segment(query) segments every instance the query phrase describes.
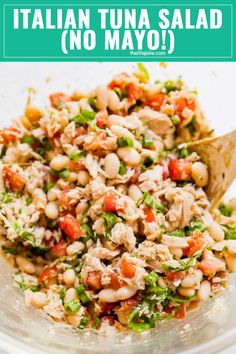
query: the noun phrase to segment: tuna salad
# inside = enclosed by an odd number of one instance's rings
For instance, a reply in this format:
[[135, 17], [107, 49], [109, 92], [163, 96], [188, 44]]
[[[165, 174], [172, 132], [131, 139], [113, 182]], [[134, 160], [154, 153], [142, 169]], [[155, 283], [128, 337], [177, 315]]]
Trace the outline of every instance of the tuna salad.
[[208, 181], [208, 169], [197, 154], [189, 150], [187, 142], [197, 140], [211, 135], [198, 102], [196, 92], [189, 90], [181, 80], [150, 83], [146, 69], [140, 64], [141, 72], [133, 74], [121, 73], [105, 86], [99, 86], [87, 94], [77, 91], [69, 95], [60, 92], [50, 95], [50, 106], [43, 109], [35, 107], [29, 99], [24, 114], [8, 128], [0, 129], [0, 226], [2, 254], [13, 267], [14, 279], [24, 294], [26, 303], [44, 312], [55, 321], [71, 325], [81, 331], [93, 329], [104, 331], [111, 326], [118, 331], [132, 330], [138, 332], [153, 328], [162, 321], [172, 319], [184, 319], [187, 311], [197, 307], [201, 301], [206, 301], [227, 286], [227, 274], [236, 270], [236, 201], [232, 200], [228, 205], [222, 203], [213, 212], [209, 211], [209, 201], [204, 191]]

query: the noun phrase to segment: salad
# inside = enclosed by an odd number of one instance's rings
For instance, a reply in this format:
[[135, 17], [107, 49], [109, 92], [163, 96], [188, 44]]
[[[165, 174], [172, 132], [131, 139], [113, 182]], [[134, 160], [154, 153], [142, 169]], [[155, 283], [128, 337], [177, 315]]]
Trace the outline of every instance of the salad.
[[173, 318], [184, 319], [187, 311], [197, 307], [199, 302], [207, 300], [227, 286], [227, 274], [236, 270], [236, 200], [222, 204], [210, 214], [209, 201], [203, 189], [208, 184], [208, 169], [197, 154], [189, 150], [187, 142], [210, 136], [212, 132], [207, 125], [197, 99], [197, 94], [186, 87], [182, 80], [149, 83], [148, 71], [139, 63], [139, 72], [132, 74], [123, 73], [114, 77], [106, 86], [99, 86], [87, 94], [77, 91], [69, 95], [60, 92], [50, 95], [50, 106], [43, 110], [35, 107], [29, 99], [24, 114], [11, 127], [0, 129], [1, 172], [0, 177], [0, 227], [2, 252], [13, 268], [15, 281], [24, 293], [26, 304], [42, 310], [55, 321], [71, 325], [79, 330], [94, 329], [105, 332], [112, 326], [118, 331], [132, 330], [138, 333], [153, 328], [162, 321]]

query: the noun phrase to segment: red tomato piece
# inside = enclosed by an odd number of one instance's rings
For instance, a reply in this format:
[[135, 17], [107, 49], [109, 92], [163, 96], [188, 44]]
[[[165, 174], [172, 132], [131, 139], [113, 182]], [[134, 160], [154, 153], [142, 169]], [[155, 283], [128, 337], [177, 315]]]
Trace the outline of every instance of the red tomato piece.
[[123, 324], [127, 324], [128, 318], [133, 309], [138, 305], [140, 301], [138, 296], [136, 295], [135, 295], [130, 298], [126, 300], [121, 301], [120, 304], [121, 305], [119, 309], [117, 311], [118, 318], [121, 323]]
[[101, 281], [101, 275], [100, 271], [93, 271], [88, 273], [87, 278], [85, 282], [89, 289], [96, 291], [96, 290], [100, 290], [102, 288]]
[[85, 169], [85, 168], [84, 164], [79, 161], [70, 160], [68, 164], [68, 169], [73, 172], [78, 172]]
[[102, 314], [109, 314], [117, 304], [118, 303], [103, 303], [98, 306], [100, 306], [100, 310]]
[[109, 324], [109, 326], [113, 326], [114, 324], [114, 316], [109, 315], [107, 316], [103, 316], [101, 319], [101, 326], [104, 322], [105, 323]]
[[54, 257], [58, 257], [59, 258], [67, 255], [66, 251], [67, 245], [68, 244], [64, 242], [60, 242], [58, 243], [52, 247], [50, 251], [51, 253]]
[[54, 93], [49, 96], [50, 102], [52, 107], [56, 109], [61, 109], [63, 106], [63, 104], [71, 100], [70, 96], [67, 95], [63, 93]]
[[0, 131], [0, 143], [5, 143], [9, 142], [14, 141], [20, 138], [21, 134], [20, 130], [16, 128], [5, 128], [1, 130]]
[[143, 92], [142, 88], [133, 83], [129, 83], [127, 87], [128, 94], [128, 98], [131, 100], [137, 100], [141, 98]]
[[165, 98], [165, 94], [161, 93], [157, 93], [159, 94], [156, 94], [150, 97], [145, 103], [145, 104], [149, 106], [153, 109], [159, 111], [161, 107], [163, 104]]
[[26, 180], [20, 173], [12, 171], [8, 166], [5, 166], [3, 169], [3, 174], [6, 187], [7, 188], [17, 193], [22, 191], [23, 190], [25, 186]]
[[121, 272], [124, 277], [129, 278], [133, 278], [135, 275], [136, 271], [136, 267], [130, 262], [126, 260], [123, 260], [121, 264]]
[[182, 303], [179, 308], [177, 312], [176, 312], [174, 317], [179, 320], [181, 320], [185, 319], [186, 313], [186, 304]]
[[59, 221], [59, 226], [62, 231], [64, 231], [67, 236], [70, 240], [76, 240], [82, 237], [86, 234], [84, 229], [83, 229], [78, 221], [75, 217], [70, 214], [68, 214], [66, 215], [61, 217]]
[[169, 282], [170, 281], [174, 282], [183, 278], [184, 274], [184, 272], [175, 272], [167, 271], [166, 274], [166, 278]]
[[87, 143], [85, 143], [85, 149], [88, 151], [95, 151], [101, 148], [101, 143], [106, 140], [106, 135], [105, 131], [98, 131], [94, 136], [91, 142]]
[[67, 210], [73, 210], [74, 206], [77, 204], [78, 200], [78, 199], [70, 195], [70, 191], [73, 190], [68, 188], [64, 190], [60, 193], [59, 200], [59, 202], [62, 207]]
[[188, 257], [192, 257], [195, 253], [201, 249], [203, 249], [202, 248], [204, 244], [204, 237], [200, 231], [199, 230], [195, 230], [192, 237], [191, 237], [188, 241], [189, 246], [184, 250], [184, 252]]
[[144, 215], [144, 221], [149, 223], [154, 222], [155, 222], [155, 215], [152, 209], [150, 208], [146, 209], [145, 208]]
[[135, 168], [134, 172], [131, 178], [130, 177], [130, 182], [133, 183], [137, 183], [139, 176], [141, 173], [141, 169], [142, 168], [139, 167]]
[[182, 113], [185, 108], [186, 107], [192, 110], [193, 112], [196, 108], [196, 104], [194, 100], [188, 100], [188, 99], [184, 97], [180, 97], [175, 100], [175, 113], [179, 115], [181, 118]]
[[213, 257], [208, 257], [210, 258], [205, 258], [199, 263], [199, 267], [202, 271], [204, 275], [212, 277], [218, 270], [219, 268], [219, 260], [217, 258]]
[[57, 274], [57, 269], [58, 263], [56, 264], [55, 265], [51, 267], [47, 267], [43, 270], [38, 279], [38, 283], [39, 285], [43, 283], [44, 282], [46, 282], [51, 278], [55, 277]]
[[115, 213], [124, 210], [124, 205], [120, 202], [120, 198], [119, 197], [116, 193], [112, 191], [107, 191], [104, 197], [104, 203], [103, 207], [104, 211], [109, 212], [113, 212]]
[[101, 110], [103, 111], [99, 111], [96, 115], [96, 124], [99, 128], [103, 128], [106, 124], [108, 119], [108, 114], [107, 110]]
[[110, 285], [112, 289], [117, 290], [121, 287], [125, 285], [126, 283], [122, 280], [119, 278], [119, 274], [117, 273], [113, 273], [109, 274], [110, 281], [109, 285]]
[[180, 159], [181, 160], [170, 160], [169, 163], [169, 171], [171, 179], [177, 181], [187, 181], [191, 180], [191, 166], [192, 166], [191, 162]]

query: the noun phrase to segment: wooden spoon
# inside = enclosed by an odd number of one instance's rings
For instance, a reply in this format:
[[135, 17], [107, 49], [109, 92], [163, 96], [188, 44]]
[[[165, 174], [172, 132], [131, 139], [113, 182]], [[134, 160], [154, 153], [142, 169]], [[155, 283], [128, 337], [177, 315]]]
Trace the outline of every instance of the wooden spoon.
[[194, 142], [188, 143], [188, 147], [193, 151], [197, 152], [201, 157], [204, 163], [208, 164], [209, 177], [209, 181], [205, 191], [211, 203], [210, 210], [216, 207], [231, 184], [236, 177], [236, 130], [235, 130], [227, 134], [219, 137], [207, 138]]

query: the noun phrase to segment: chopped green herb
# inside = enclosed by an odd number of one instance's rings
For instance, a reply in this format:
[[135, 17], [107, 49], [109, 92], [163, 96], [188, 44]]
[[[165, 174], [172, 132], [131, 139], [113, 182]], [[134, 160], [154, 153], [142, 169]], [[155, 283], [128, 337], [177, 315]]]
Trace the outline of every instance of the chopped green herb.
[[118, 173], [122, 176], [125, 174], [127, 170], [124, 164], [122, 163], [120, 163], [119, 172]]
[[77, 161], [78, 161], [87, 154], [86, 153], [84, 150], [77, 150], [75, 151], [74, 151], [69, 155], [70, 159]]
[[5, 156], [7, 148], [5, 145], [3, 146], [2, 147], [0, 153], [0, 159], [1, 159]]
[[70, 171], [67, 169], [65, 169], [60, 172], [59, 173], [59, 177], [63, 179], [67, 179], [70, 175]]
[[154, 143], [152, 138], [146, 137], [144, 135], [143, 142], [143, 146], [144, 148], [148, 148], [154, 146]]
[[5, 192], [2, 192], [3, 199], [1, 200], [1, 204], [6, 204], [10, 203], [13, 199], [13, 195], [9, 193]]
[[86, 326], [88, 322], [88, 320], [89, 320], [87, 316], [83, 316], [80, 322], [80, 323], [77, 328], [81, 330], [83, 330]]
[[50, 169], [49, 172], [50, 175], [54, 177], [58, 177], [59, 174], [58, 171], [54, 170], [55, 169]]
[[137, 63], [137, 65], [139, 69], [143, 74], [147, 82], [148, 80], [149, 82], [150, 77], [148, 72], [146, 68], [143, 64], [144, 63]]
[[115, 86], [114, 91], [119, 97], [121, 101], [127, 96], [127, 93], [121, 90], [120, 88], [116, 87]]
[[99, 328], [101, 320], [100, 322], [100, 319], [97, 317], [96, 317], [93, 322], [93, 326], [97, 329]]
[[235, 240], [236, 238], [236, 224], [227, 224], [223, 225], [227, 228], [227, 230], [225, 234], [225, 239], [228, 240], [232, 239]]
[[109, 212], [104, 212], [102, 215], [103, 218], [105, 223], [106, 236], [109, 237], [111, 236], [111, 231], [112, 229], [115, 225], [120, 219], [113, 213]]
[[93, 96], [90, 96], [88, 99], [88, 103], [94, 111], [95, 110], [96, 110], [95, 100]]
[[147, 275], [145, 279], [145, 280], [149, 285], [154, 286], [155, 286], [158, 279], [159, 279], [159, 275], [154, 271], [153, 271]]
[[55, 183], [49, 182], [47, 183], [46, 183], [43, 189], [45, 193], [48, 193], [51, 188], [55, 185]]
[[32, 145], [36, 143], [37, 141], [37, 139], [35, 137], [31, 136], [26, 136], [22, 138], [21, 141], [22, 143], [26, 143], [30, 145]]
[[196, 262], [197, 262], [196, 257], [192, 257], [182, 260], [178, 260], [179, 266], [177, 267], [173, 267], [167, 264], [166, 263], [168, 262], [164, 262], [162, 265], [162, 267], [164, 271], [179, 272], [190, 268], [191, 267], [195, 266]]
[[119, 147], [133, 147], [133, 140], [129, 137], [125, 137], [121, 138], [118, 138], [118, 141], [117, 142]]
[[190, 226], [186, 227], [185, 230], [187, 236], [191, 235], [196, 229], [200, 230], [202, 232], [206, 230], [206, 227], [203, 227], [202, 222], [200, 219], [196, 219], [191, 221]]
[[223, 203], [220, 203], [219, 207], [217, 208], [220, 210], [221, 214], [227, 217], [230, 217], [232, 215], [233, 209], [230, 205], [227, 205]]
[[63, 288], [65, 287], [61, 288], [59, 294], [60, 298], [62, 301], [62, 303], [64, 303], [65, 295], [65, 288]]
[[167, 297], [168, 299], [177, 303], [186, 303], [191, 301], [195, 298], [196, 298], [197, 295], [196, 294], [190, 297], [187, 297], [183, 298], [176, 295], [172, 295], [170, 293]]
[[165, 213], [166, 209], [164, 205], [160, 204], [149, 192], [145, 192], [142, 197], [138, 200], [138, 206], [142, 203], [144, 202], [148, 207], [153, 209], [156, 212]]
[[20, 227], [20, 226], [17, 222], [13, 222], [11, 225], [17, 234], [17, 235], [23, 239], [23, 241], [29, 241], [33, 247], [34, 245], [35, 247], [35, 239], [32, 233], [29, 232]]
[[186, 126], [188, 129], [191, 135], [194, 135], [196, 131], [195, 122], [195, 118], [193, 117], [189, 124], [186, 125]]
[[170, 233], [169, 234], [170, 236], [181, 237], [185, 237], [185, 232], [182, 228], [181, 230], [177, 230]]
[[16, 248], [7, 247], [4, 245], [1, 246], [1, 247], [4, 253], [6, 254], [10, 254], [15, 255], [16, 253]]
[[96, 112], [94, 111], [89, 111], [85, 109], [82, 109], [80, 113], [81, 114], [79, 114], [71, 119], [71, 121], [73, 121], [78, 125], [84, 125], [89, 123], [87, 122], [90, 122], [95, 118], [96, 114]]
[[43, 146], [43, 147], [46, 151], [50, 151], [52, 150], [52, 146], [48, 138], [46, 138], [46, 137], [42, 139], [41, 143]]
[[142, 165], [141, 166], [142, 171], [145, 171], [154, 167], [154, 163], [156, 162], [156, 159], [152, 157], [148, 156], [149, 157], [146, 157]]
[[33, 286], [29, 286], [27, 289], [31, 290], [33, 292], [38, 292], [40, 290], [41, 286], [39, 285], [31, 285]]
[[144, 331], [155, 327], [155, 323], [156, 321], [161, 319], [161, 315], [154, 309], [150, 305], [150, 304], [146, 302], [142, 302], [144, 303], [138, 305], [131, 313], [128, 318], [128, 328], [129, 328], [138, 333], [140, 333]]
[[87, 304], [85, 303], [89, 302], [89, 298], [86, 293], [85, 291], [85, 287], [84, 285], [80, 285], [75, 288], [77, 293], [78, 293], [79, 297], [80, 300], [82, 304]]
[[163, 91], [168, 94], [168, 93], [172, 91], [176, 91], [177, 89], [176, 85], [175, 84], [172, 80], [168, 80], [164, 82], [164, 87]]
[[27, 198], [26, 196], [26, 204], [28, 207], [31, 203], [32, 205], [32, 199], [29, 195]]
[[67, 312], [67, 313], [72, 314], [76, 314], [74, 313], [78, 312], [81, 307], [81, 306], [80, 302], [76, 299], [73, 299], [64, 304], [64, 307]]
[[172, 122], [174, 125], [178, 125], [180, 122], [180, 120], [178, 116], [174, 115], [175, 116], [171, 116], [170, 118]]
[[191, 155], [191, 151], [186, 147], [183, 148], [178, 150], [178, 154], [180, 159], [182, 159], [186, 158]]
[[93, 239], [91, 240], [96, 241], [97, 238], [96, 237], [91, 226], [87, 223], [85, 224], [83, 224], [82, 227], [86, 232], [86, 236], [82, 238], [82, 239], [85, 244], [88, 240]]

